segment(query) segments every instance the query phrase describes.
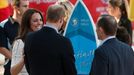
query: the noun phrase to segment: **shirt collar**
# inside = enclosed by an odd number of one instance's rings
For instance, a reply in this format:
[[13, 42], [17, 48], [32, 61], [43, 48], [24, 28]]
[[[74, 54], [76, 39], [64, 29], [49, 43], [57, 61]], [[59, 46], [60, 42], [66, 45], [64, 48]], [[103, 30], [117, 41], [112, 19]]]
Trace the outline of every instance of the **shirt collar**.
[[13, 25], [15, 22], [15, 20], [11, 17], [9, 17], [10, 20]]
[[57, 34], [58, 33], [58, 29], [53, 25], [49, 23], [46, 23], [45, 27], [48, 27], [53, 29], [56, 30]]
[[9, 19], [12, 24], [16, 23], [20, 24], [11, 17], [13, 16], [10, 16]]
[[108, 40], [116, 37], [114, 36], [110, 36], [105, 39], [101, 41], [103, 42], [100, 43], [101, 46], [103, 44]]

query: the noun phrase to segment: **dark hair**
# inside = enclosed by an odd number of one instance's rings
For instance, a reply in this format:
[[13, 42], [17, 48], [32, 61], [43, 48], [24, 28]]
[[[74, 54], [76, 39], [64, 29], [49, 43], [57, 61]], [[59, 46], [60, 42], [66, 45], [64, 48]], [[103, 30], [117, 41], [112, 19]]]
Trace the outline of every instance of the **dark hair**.
[[57, 22], [60, 18], [65, 16], [65, 12], [64, 8], [60, 5], [55, 5], [57, 4], [49, 6], [47, 11], [46, 18], [47, 21], [56, 22]]
[[112, 7], [116, 8], [114, 7], [120, 7], [122, 4], [122, 0], [109, 0], [109, 2], [112, 6]]
[[109, 2], [112, 6], [113, 8], [118, 7], [120, 8], [121, 14], [122, 16], [121, 17], [129, 18], [128, 17], [126, 9], [125, 4], [123, 0], [109, 0]]
[[117, 23], [114, 17], [109, 15], [108, 15], [104, 14], [106, 15], [101, 15], [98, 20], [97, 23], [98, 28], [99, 27], [103, 27], [102, 28], [104, 31], [106, 35], [111, 35], [111, 36], [116, 34], [117, 28]]
[[15, 6], [19, 7], [20, 5], [20, 0], [13, 0], [12, 5]]
[[38, 13], [42, 16], [41, 17], [44, 24], [43, 16], [39, 10], [33, 9], [29, 9], [23, 14], [22, 18], [20, 30], [18, 37], [18, 38], [23, 40], [24, 41], [26, 34], [31, 31], [30, 24], [31, 26], [30, 22], [31, 18], [34, 13]]
[[[110, 0], [109, 2], [112, 6], [112, 7], [116, 8], [114, 7], [119, 7], [121, 14], [120, 20], [118, 24], [118, 26], [122, 26], [126, 28], [128, 33], [129, 33], [131, 40], [131, 44], [132, 42], [132, 29], [131, 22], [128, 18], [127, 9], [126, 11], [125, 2], [124, 0]], [[118, 36], [118, 33], [117, 34]], [[120, 38], [121, 38], [121, 37], [120, 36]]]
[[117, 39], [129, 45], [131, 45], [131, 38], [126, 28], [122, 26], [119, 26], [117, 32], [117, 36], [116, 34]]

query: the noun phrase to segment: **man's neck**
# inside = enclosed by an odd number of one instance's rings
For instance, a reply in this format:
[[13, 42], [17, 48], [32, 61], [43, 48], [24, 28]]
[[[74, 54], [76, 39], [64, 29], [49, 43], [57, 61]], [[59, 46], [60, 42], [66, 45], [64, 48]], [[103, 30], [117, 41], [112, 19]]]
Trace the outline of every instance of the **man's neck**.
[[58, 29], [56, 25], [56, 23], [54, 23], [46, 22], [46, 26], [51, 28], [55, 29], [58, 34]]
[[55, 23], [47, 22], [45, 23], [54, 27], [58, 30], [58, 25]]
[[101, 45], [105, 42], [110, 39], [115, 38], [114, 34], [113, 36], [107, 36], [107, 37], [103, 39], [102, 38]]

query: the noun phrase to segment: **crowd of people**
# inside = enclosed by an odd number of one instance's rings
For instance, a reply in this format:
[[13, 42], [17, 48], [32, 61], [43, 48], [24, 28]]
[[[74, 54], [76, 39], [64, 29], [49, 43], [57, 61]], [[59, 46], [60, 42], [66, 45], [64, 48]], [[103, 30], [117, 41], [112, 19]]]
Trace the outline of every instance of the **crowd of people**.
[[[5, 61], [6, 63], [1, 65], [4, 65], [4, 75], [77, 75], [77, 72], [75, 64], [74, 50], [72, 46], [71, 41], [67, 38], [63, 36], [64, 30], [66, 26], [66, 22], [67, 22], [69, 18], [73, 8], [73, 6], [69, 1], [63, 2], [58, 2], [49, 6], [46, 13], [46, 24], [44, 24], [44, 19], [42, 13], [38, 10], [34, 8], [29, 8], [29, 1], [27, 0], [13, 0], [12, 6], [13, 8], [13, 15], [8, 18], [2, 22], [0, 24], [0, 53], [4, 55], [5, 57]], [[132, 47], [131, 49], [132, 43], [132, 26], [130, 21], [128, 18], [127, 11], [125, 5], [125, 1], [123, 0], [109, 0], [108, 5], [108, 9], [107, 7], [108, 14], [101, 15], [98, 19], [96, 25], [96, 32], [99, 40], [101, 40], [100, 46], [95, 50], [94, 57], [91, 67], [91, 71], [89, 71], [89, 75], [134, 75], [134, 53]]]

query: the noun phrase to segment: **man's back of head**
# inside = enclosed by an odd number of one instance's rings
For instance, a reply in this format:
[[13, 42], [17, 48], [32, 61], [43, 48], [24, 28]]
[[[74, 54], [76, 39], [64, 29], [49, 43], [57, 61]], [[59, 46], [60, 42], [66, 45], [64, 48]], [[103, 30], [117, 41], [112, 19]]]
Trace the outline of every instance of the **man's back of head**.
[[98, 20], [97, 23], [97, 27], [101, 27], [104, 31], [105, 35], [111, 36], [116, 35], [117, 29], [117, 23], [114, 17], [109, 15], [101, 15]]
[[46, 20], [54, 23], [61, 19], [61, 18], [65, 16], [65, 10], [64, 9], [61, 5], [55, 4], [50, 6], [49, 5], [46, 16]]

